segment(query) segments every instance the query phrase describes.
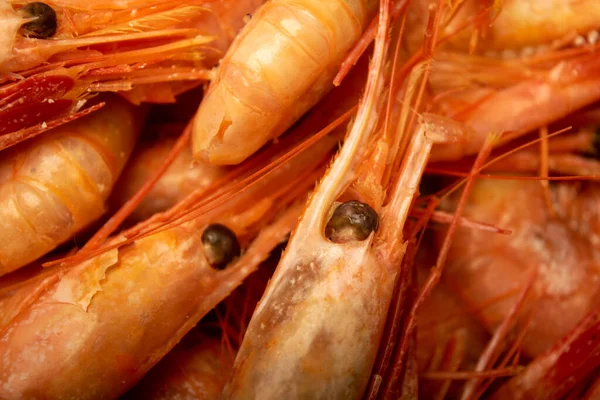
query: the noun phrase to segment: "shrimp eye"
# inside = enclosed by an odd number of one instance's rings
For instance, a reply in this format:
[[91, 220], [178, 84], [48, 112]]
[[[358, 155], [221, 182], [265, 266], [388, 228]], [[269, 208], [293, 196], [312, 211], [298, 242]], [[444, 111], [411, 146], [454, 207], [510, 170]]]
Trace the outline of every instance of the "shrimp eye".
[[26, 37], [45, 39], [52, 37], [56, 33], [57, 27], [57, 20], [56, 13], [53, 8], [42, 2], [34, 2], [26, 5], [20, 9], [21, 13], [28, 18], [35, 18], [35, 19], [23, 25], [20, 32]]
[[204, 231], [202, 235], [202, 241], [207, 259], [212, 268], [223, 270], [232, 260], [240, 255], [240, 247], [236, 235], [230, 229], [223, 225], [217, 224], [210, 224]]
[[346, 243], [352, 241], [362, 241], [367, 239], [371, 233], [378, 230], [379, 218], [375, 210], [367, 204], [354, 200], [341, 204], [336, 208], [325, 229], [325, 234], [328, 239], [335, 243]]

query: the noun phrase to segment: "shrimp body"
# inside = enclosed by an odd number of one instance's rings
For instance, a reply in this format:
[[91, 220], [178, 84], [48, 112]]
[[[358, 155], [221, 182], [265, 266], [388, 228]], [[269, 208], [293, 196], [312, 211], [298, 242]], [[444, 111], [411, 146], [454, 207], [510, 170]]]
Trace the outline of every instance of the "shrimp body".
[[336, 0], [271, 0], [258, 10], [234, 42], [219, 67], [216, 78], [212, 82], [194, 120], [193, 143], [194, 157], [215, 164], [235, 164], [244, 160], [268, 141], [279, 136], [322, 97], [332, 86], [332, 79], [345, 54], [358, 39], [373, 13], [376, 2], [371, 0], [352, 1]]
[[[55, 31], [51, 36], [42, 38], [32, 38], [18, 31], [20, 27], [37, 15], [30, 15], [22, 11], [28, 1], [10, 1], [2, 0], [0, 9], [7, 25], [2, 25], [2, 38], [10, 45], [0, 50], [0, 72], [22, 72], [39, 66], [44, 62], [58, 57], [70, 51], [74, 51], [76, 55], [69, 55], [70, 62], [84, 60], [90, 56], [95, 56], [107, 50], [98, 45], [105, 43], [115, 43], [116, 47], [122, 46], [122, 52], [129, 49], [120, 42], [135, 39], [135, 33], [143, 35], [137, 39], [151, 40], [160, 37], [168, 41], [196, 35], [215, 36], [210, 63], [217, 60], [213, 57], [225, 51], [238, 30], [243, 24], [243, 16], [261, 4], [263, 0], [249, 0], [237, 1], [234, 8], [227, 2], [204, 0], [183, 1], [177, 0], [126, 1], [94, 1], [83, 3], [76, 1], [46, 1], [56, 14]], [[98, 46], [96, 52], [77, 50], [87, 46]], [[145, 45], [148, 50], [153, 47], [151, 42]], [[190, 29], [185, 35], [181, 29]], [[148, 51], [149, 58], [153, 52]]]
[[197, 344], [190, 345], [186, 343], [186, 338], [159, 362], [132, 391], [127, 394], [123, 399], [167, 400], [171, 399], [192, 400], [217, 400], [227, 380], [233, 363], [231, 354], [226, 354], [221, 341], [210, 337], [200, 337]]
[[6, 274], [40, 257], [67, 240], [74, 234], [101, 216], [105, 209], [105, 201], [108, 197], [114, 184], [134, 147], [141, 124], [141, 116], [139, 110], [116, 97], [109, 100], [104, 108], [96, 113], [58, 128], [47, 135], [11, 149], [0, 162], [0, 239], [3, 244], [0, 250], [0, 274]]
[[[123, 238], [118, 236], [106, 243], [110, 247], [98, 256], [68, 268], [59, 268], [54, 282], [28, 296], [13, 293], [21, 302], [6, 302], [20, 311], [5, 311], [11, 317], [0, 329], [0, 353], [4, 355], [0, 362], [0, 398], [28, 398], [50, 399], [69, 398], [88, 399], [117, 397], [129, 389], [181, 339], [205, 314], [226, 297], [269, 255], [269, 251], [283, 240], [295, 224], [305, 197], [337, 141], [334, 137], [325, 136], [303, 152], [288, 160], [278, 168], [237, 195], [190, 216], [188, 207], [184, 209], [185, 222], [176, 220], [166, 228], [156, 231], [157, 224], [146, 225], [151, 232], [122, 246]], [[214, 251], [206, 248], [204, 237], [208, 224], [223, 224], [237, 237], [244, 253], [219, 269], [209, 259], [214, 260]]]
[[[526, 133], [552, 123], [600, 99], [600, 82], [598, 78], [600, 70], [600, 56], [596, 53], [582, 55], [556, 63], [549, 69], [525, 71], [531, 76], [499, 88], [489, 87], [473, 91], [460, 91], [454, 95], [447, 96], [437, 104], [441, 111], [465, 126], [464, 137], [455, 144], [433, 147], [432, 160], [457, 160], [464, 156], [477, 153], [490, 133], [504, 133], [499, 143], [504, 143]], [[498, 73], [503, 70], [494, 65], [484, 75]], [[440, 83], [446, 74], [440, 70]], [[435, 67], [432, 74], [436, 74]]]
[[[470, 50], [477, 53], [495, 57], [512, 58], [544, 53], [551, 47], [560, 47], [574, 44], [578, 46], [587, 44], [596, 45], [600, 26], [600, 5], [594, 0], [515, 0], [490, 1], [466, 0], [458, 3], [448, 12], [448, 17], [452, 17], [443, 29], [443, 33], [450, 36], [443, 48], [464, 52]], [[426, 23], [426, 10], [431, 2], [424, 0], [411, 1], [411, 13], [409, 14], [407, 44], [413, 49], [423, 40], [421, 32]]]
[[[156, 213], [169, 209], [195, 190], [197, 192], [202, 189], [208, 189], [213, 182], [224, 176], [229, 169], [204, 163], [194, 163], [190, 148], [186, 147], [130, 216], [131, 220], [140, 221], [147, 219]], [[119, 206], [129, 199], [146, 181], [152, 172], [158, 168], [174, 143], [174, 139], [162, 139], [135, 151], [116, 185], [111, 198], [111, 203]]]
[[190, 318], [208, 311], [233, 287], [238, 278], [230, 271], [214, 271], [207, 263], [199, 243], [197, 227], [189, 226], [170, 230], [136, 242], [134, 246], [120, 250], [114, 250], [74, 268], [41, 294], [27, 307], [7, 324], [2, 332], [2, 353], [6, 356], [0, 364], [1, 396], [5, 398], [43, 398], [47, 399], [70, 398], [88, 399], [116, 397], [128, 389], [183, 336], [185, 323], [190, 325]]
[[24, 11], [28, 6], [25, 2], [0, 0], [0, 69], [0, 142], [0, 150], [84, 115], [85, 111], [80, 109], [85, 100], [97, 92], [117, 92], [134, 104], [147, 103], [174, 103], [176, 96], [209, 80], [211, 75], [209, 70], [222, 57], [237, 31], [243, 24], [243, 16], [256, 8], [263, 0], [250, 0], [236, 1], [234, 8], [230, 2], [202, 0], [187, 1], [169, 0], [135, 1], [93, 1], [84, 3], [75, 1], [50, 1], [46, 2], [56, 15], [55, 30], [51, 37], [33, 38], [18, 28], [33, 17]]
[[[340, 153], [314, 193], [251, 320], [235, 361], [233, 374], [223, 393], [223, 399], [269, 399], [292, 398], [330, 399], [334, 398], [355, 399], [362, 398], [374, 363], [398, 272], [405, 250], [401, 231], [421, 172], [425, 165], [431, 142], [425, 135], [426, 123], [417, 129], [409, 147], [400, 175], [387, 185], [384, 178], [395, 135], [380, 134], [376, 128], [382, 103], [375, 100], [381, 96], [383, 81], [383, 64], [387, 31], [386, 8], [383, 4], [378, 40], [376, 44], [365, 92], [355, 120]], [[377, 228], [365, 222], [359, 238], [345, 240], [341, 229], [341, 236], [334, 240], [336, 228], [330, 225], [342, 201], [349, 200], [341, 205], [349, 211], [366, 212], [364, 221], [371, 221], [375, 214], [383, 216]], [[346, 216], [336, 220], [342, 222], [353, 217]]]
[[[598, 30], [600, 26], [600, 4], [593, 0], [503, 0], [501, 6], [501, 10], [491, 26], [486, 29], [485, 36], [479, 39], [477, 49], [481, 51], [514, 51], [534, 52], [538, 47], [549, 46], [552, 42], [570, 37], [573, 41], [579, 34], [594, 45], [598, 37]], [[453, 23], [448, 26], [449, 31], [470, 16], [474, 16], [479, 10], [477, 1], [466, 1]], [[463, 49], [468, 48], [470, 31], [458, 35], [451, 43]]]
[[472, 231], [461, 228], [453, 239], [453, 245], [445, 274], [471, 309], [482, 303], [489, 305], [478, 314], [489, 331], [495, 329], [510, 310], [520, 289], [535, 271], [536, 281], [525, 305], [517, 317], [517, 330], [526, 323], [530, 323], [522, 345], [524, 352], [531, 356], [537, 356], [566, 334], [589, 312], [598, 307], [597, 283], [600, 278], [600, 255], [595, 244], [598, 239], [598, 187], [592, 183], [581, 185], [557, 184], [552, 191], [557, 216], [553, 218], [545, 202], [543, 188], [537, 181], [482, 181], [477, 183], [464, 216], [511, 229], [514, 234], [502, 235]]

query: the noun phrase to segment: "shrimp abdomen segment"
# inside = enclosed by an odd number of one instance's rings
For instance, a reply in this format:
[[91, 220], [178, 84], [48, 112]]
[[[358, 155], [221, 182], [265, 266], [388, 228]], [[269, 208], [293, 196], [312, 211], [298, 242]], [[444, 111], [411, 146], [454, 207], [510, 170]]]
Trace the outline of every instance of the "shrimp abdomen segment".
[[0, 162], [0, 240], [3, 244], [0, 249], [0, 275], [18, 268], [38, 258], [65, 241], [75, 233], [100, 216], [104, 210], [104, 203], [114, 183], [135, 143], [139, 126], [135, 109], [124, 101], [116, 99], [95, 114], [59, 128], [49, 134], [17, 147]]
[[280, 135], [323, 96], [332, 86], [332, 78], [345, 54], [359, 37], [370, 13], [367, 1], [349, 2], [338, 0], [273, 0], [261, 8], [235, 41], [221, 64], [217, 78], [213, 82], [195, 117], [193, 142], [194, 156], [216, 164], [235, 164], [244, 160], [269, 140]]

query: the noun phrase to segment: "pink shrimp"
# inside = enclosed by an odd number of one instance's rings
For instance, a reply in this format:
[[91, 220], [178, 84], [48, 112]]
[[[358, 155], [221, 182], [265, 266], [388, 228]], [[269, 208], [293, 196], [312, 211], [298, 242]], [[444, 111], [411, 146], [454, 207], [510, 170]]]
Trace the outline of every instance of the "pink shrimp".
[[270, 0], [254, 14], [251, 20], [236, 39], [222, 61], [194, 120], [193, 145], [194, 157], [215, 164], [237, 164], [248, 157], [271, 139], [278, 137], [323, 96], [332, 86], [332, 79], [346, 53], [359, 38], [375, 9], [376, 1], [370, 0], [349, 1], [341, 0]]
[[513, 294], [480, 312], [479, 317], [488, 329], [494, 330], [507, 314], [515, 301], [515, 296], [534, 270], [537, 274], [536, 282], [516, 321], [516, 330], [528, 323], [529, 327], [521, 347], [526, 354], [535, 356], [546, 350], [575, 326], [584, 315], [600, 305], [595, 283], [600, 278], [599, 257], [596, 247], [600, 217], [596, 211], [599, 199], [597, 187], [594, 183], [572, 184], [562, 183], [551, 187], [555, 217], [547, 206], [543, 188], [538, 182], [485, 180], [478, 183], [471, 195], [471, 201], [465, 210], [465, 216], [511, 229], [512, 235], [497, 235], [460, 229], [454, 238], [445, 277], [454, 283], [453, 287], [470, 308]]
[[[439, 47], [434, 57], [428, 93], [430, 99], [428, 111], [450, 117], [463, 125], [462, 139], [450, 146], [435, 146], [431, 157], [435, 160], [457, 160], [466, 155], [476, 155], [490, 133], [503, 133], [498, 144], [502, 144], [528, 132], [550, 124], [600, 99], [598, 80], [600, 61], [596, 49], [595, 34], [590, 34], [593, 40], [586, 46], [574, 49], [572, 40], [555, 42], [559, 37], [600, 27], [600, 14], [595, 1], [492, 1], [469, 1], [455, 3], [445, 14], [444, 36], [439, 39]], [[407, 23], [409, 27], [406, 43], [408, 48], [416, 48], [423, 41], [418, 35], [425, 23], [424, 11], [430, 2], [415, 0], [411, 5], [413, 12]], [[557, 20], [561, 20], [560, 29], [537, 29], [541, 26], [555, 25]], [[503, 58], [489, 53], [498, 49], [505, 50]], [[466, 54], [467, 47], [476, 54]], [[579, 18], [579, 12], [585, 13], [585, 18]], [[516, 50], [525, 45], [522, 53]]]
[[[147, 219], [156, 213], [164, 211], [174, 206], [192, 192], [198, 192], [203, 189], [209, 189], [213, 183], [223, 178], [230, 169], [203, 163], [193, 163], [191, 151], [188, 146], [178, 156], [174, 162], [137, 207], [130, 215], [130, 220], [139, 221]], [[151, 173], [159, 168], [175, 141], [169, 138], [162, 138], [136, 150], [116, 186], [111, 200], [113, 204], [120, 206], [137, 192], [148, 179]]]
[[[0, 362], [0, 396], [11, 398], [35, 397], [54, 398], [74, 397], [81, 398], [116, 397], [131, 387], [196, 324], [199, 319], [225, 297], [268, 255], [268, 251], [283, 239], [295, 223], [302, 203], [289, 204], [305, 195], [336, 140], [326, 136], [307, 151], [293, 158], [280, 168], [236, 197], [217, 205], [202, 214], [187, 216], [188, 222], [175, 222], [168, 229], [152, 233], [156, 224], [145, 230], [146, 237], [131, 240], [129, 245], [117, 247], [123, 239], [117, 235], [98, 256], [66, 269], [57, 267], [53, 282], [30, 298], [0, 330], [0, 351], [4, 356]], [[242, 247], [251, 244], [236, 261], [236, 239]], [[206, 226], [209, 222], [221, 224]]]
[[125, 399], [167, 400], [171, 399], [208, 400], [217, 400], [229, 376], [233, 362], [233, 356], [225, 350], [221, 340], [197, 333], [192, 336], [188, 335], [147, 374], [131, 392], [121, 398]]
[[377, 126], [383, 103], [376, 100], [384, 84], [382, 69], [387, 45], [388, 3], [383, 1], [380, 16], [380, 24], [368, 81], [357, 115], [340, 153], [312, 196], [280, 262], [252, 318], [235, 361], [233, 374], [224, 391], [222, 398], [361, 398], [364, 394], [375, 358], [398, 271], [405, 250], [402, 229], [433, 140], [442, 139], [435, 125], [424, 120], [415, 131], [398, 176], [391, 173], [389, 187], [385, 177], [399, 148], [394, 145], [402, 134], [402, 128], [393, 134], [377, 130]]
[[35, 260], [69, 239], [76, 233], [101, 216], [105, 209], [105, 203], [135, 144], [141, 125], [142, 118], [141, 111], [118, 97], [107, 98], [106, 106], [96, 113], [55, 129], [45, 136], [16, 147], [5, 153], [0, 164], [0, 239], [3, 243], [0, 253], [0, 276]]
[[[237, 1], [234, 8], [229, 2], [202, 0], [189, 2], [176, 0], [128, 1], [95, 1], [83, 3], [69, 0], [50, 1], [43, 4], [1, 0], [0, 5], [0, 35], [3, 45], [0, 52], [0, 119], [0, 150], [80, 115], [80, 108], [93, 93], [107, 91], [118, 92], [133, 103], [150, 102], [175, 102], [175, 96], [210, 79], [210, 69], [221, 57], [243, 22], [243, 16], [258, 6], [262, 0]], [[54, 28], [43, 35], [35, 35], [26, 28], [33, 23], [33, 29]]]

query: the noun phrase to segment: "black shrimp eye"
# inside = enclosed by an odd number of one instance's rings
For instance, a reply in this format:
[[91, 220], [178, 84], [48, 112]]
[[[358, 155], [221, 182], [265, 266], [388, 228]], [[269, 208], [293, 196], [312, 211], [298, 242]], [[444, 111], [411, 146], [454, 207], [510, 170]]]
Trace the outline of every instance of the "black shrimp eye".
[[56, 33], [57, 27], [57, 20], [56, 13], [53, 8], [42, 2], [34, 2], [26, 5], [20, 9], [22, 15], [27, 18], [36, 18], [21, 27], [21, 32], [23, 36], [32, 38], [45, 39], [52, 37]]
[[221, 270], [225, 268], [232, 260], [240, 255], [240, 247], [235, 233], [225, 226], [218, 224], [210, 224], [204, 231], [202, 235], [202, 241], [204, 248], [205, 254], [209, 263], [213, 268]]
[[338, 205], [326, 226], [325, 230], [325, 234], [328, 239], [335, 243], [346, 243], [352, 241], [362, 241], [367, 239], [371, 233], [378, 230], [379, 218], [375, 210], [367, 204], [354, 200]]

